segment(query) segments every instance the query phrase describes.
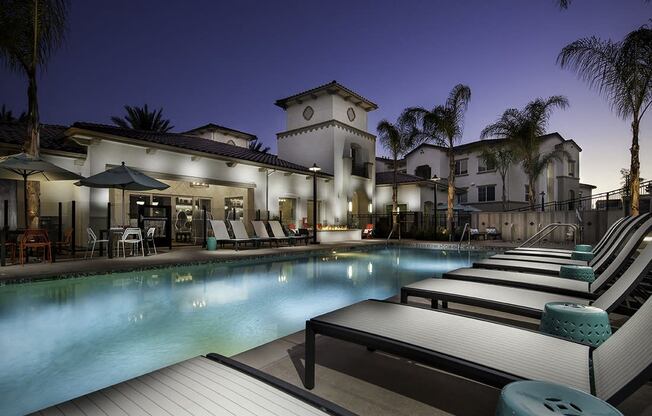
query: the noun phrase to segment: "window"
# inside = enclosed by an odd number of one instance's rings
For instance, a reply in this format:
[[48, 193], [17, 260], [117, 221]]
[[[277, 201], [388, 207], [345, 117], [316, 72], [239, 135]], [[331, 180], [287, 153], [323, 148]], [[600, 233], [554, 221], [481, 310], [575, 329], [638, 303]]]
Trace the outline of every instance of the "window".
[[482, 157], [478, 158], [478, 173], [492, 171], [496, 170], [495, 161], [485, 161]]
[[429, 165], [419, 165], [415, 170], [415, 175], [420, 177], [424, 179], [431, 179], [431, 169]]
[[478, 201], [480, 202], [484, 202], [495, 201], [495, 185], [484, 185], [478, 187]]
[[468, 202], [468, 192], [465, 188], [462, 193], [457, 194], [457, 200], [458, 204], [463, 204]]
[[525, 201], [529, 201], [529, 185], [526, 184], [525, 187], [525, 195], [524, 199]]
[[572, 160], [569, 160], [568, 163], [568, 176], [573, 177], [575, 177], [575, 166], [576, 162]]
[[461, 159], [455, 161], [455, 175], [464, 175], [468, 174], [468, 159]]

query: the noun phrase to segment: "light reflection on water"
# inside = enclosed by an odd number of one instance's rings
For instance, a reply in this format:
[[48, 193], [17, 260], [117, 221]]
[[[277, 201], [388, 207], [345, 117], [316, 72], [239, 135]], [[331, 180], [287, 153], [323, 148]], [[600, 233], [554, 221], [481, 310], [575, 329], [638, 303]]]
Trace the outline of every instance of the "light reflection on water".
[[116, 383], [195, 356], [211, 352], [232, 355], [300, 330], [310, 317], [368, 298], [383, 299], [398, 293], [401, 286], [467, 265], [484, 253], [448, 252], [408, 248], [384, 248], [369, 250], [313, 255], [275, 261], [244, 262], [172, 268], [5, 286], [0, 289], [0, 415], [24, 414]]

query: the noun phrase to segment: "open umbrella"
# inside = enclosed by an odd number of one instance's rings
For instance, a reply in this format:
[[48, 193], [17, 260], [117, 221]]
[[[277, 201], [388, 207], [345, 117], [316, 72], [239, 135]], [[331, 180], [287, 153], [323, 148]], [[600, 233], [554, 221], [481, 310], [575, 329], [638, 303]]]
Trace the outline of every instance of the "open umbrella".
[[27, 198], [27, 180], [46, 181], [73, 180], [84, 179], [79, 175], [51, 163], [39, 157], [35, 157], [25, 153], [20, 153], [3, 157], [0, 157], [0, 166], [3, 170], [0, 177], [12, 179], [22, 179], [24, 191], [24, 210], [25, 226], [29, 229], [28, 219]]
[[113, 167], [105, 171], [81, 180], [75, 184], [79, 186], [86, 186], [94, 188], [113, 188], [122, 190], [123, 209], [122, 212], [122, 221], [124, 226], [125, 220], [125, 200], [124, 196], [125, 190], [143, 191], [150, 190], [164, 190], [170, 186], [146, 175], [141, 172], [127, 167], [123, 161], [120, 166]]

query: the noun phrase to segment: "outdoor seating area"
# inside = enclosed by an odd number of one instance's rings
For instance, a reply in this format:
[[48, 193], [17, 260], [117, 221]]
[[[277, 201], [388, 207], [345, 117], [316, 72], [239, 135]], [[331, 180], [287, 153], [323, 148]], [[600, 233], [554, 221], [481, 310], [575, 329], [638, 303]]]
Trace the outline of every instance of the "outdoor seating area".
[[248, 245], [255, 248], [262, 247], [266, 242], [270, 247], [273, 246], [279, 247], [283, 242], [287, 245], [295, 245], [299, 242], [308, 243], [309, 237], [307, 234], [303, 235], [297, 234], [290, 230], [286, 232], [279, 221], [261, 221], [255, 220], [251, 222], [254, 232], [253, 236], [249, 235], [243, 222], [239, 220], [209, 220], [212, 231], [213, 237], [218, 246], [223, 247], [230, 244], [236, 251]]
[[[621, 219], [612, 225], [595, 247], [579, 246], [575, 249], [596, 254], [591, 262], [579, 261], [595, 272], [594, 280], [560, 276], [559, 268], [572, 261], [568, 251], [531, 248], [511, 250], [511, 254], [496, 255], [488, 260], [475, 262], [472, 268], [454, 270], [444, 274], [442, 279], [426, 279], [401, 288], [400, 303], [380, 300], [363, 301], [313, 318], [305, 323], [305, 371], [303, 382], [307, 389], [313, 389], [319, 377], [316, 373], [317, 335], [364, 345], [371, 354], [377, 350], [411, 360], [500, 388], [518, 380], [533, 380], [552, 383], [551, 391], [570, 388], [590, 394], [587, 408], [606, 409], [607, 414], [621, 414], [607, 403], [618, 405], [652, 377], [652, 297], [640, 288], [642, 283], [647, 287], [651, 279], [652, 263], [652, 217], [647, 214]], [[505, 324], [489, 311], [497, 311], [540, 320], [539, 332]], [[480, 310], [487, 310], [482, 319], [450, 307], [454, 305], [468, 305]], [[501, 396], [498, 414], [511, 414], [504, 406], [521, 408], [520, 402], [508, 403], [513, 399]], [[612, 331], [610, 313], [627, 315], [625, 322]], [[428, 299], [431, 310], [408, 303], [413, 298]], [[527, 388], [533, 396], [538, 393], [539, 384]], [[500, 267], [496, 262], [504, 260], [510, 267]], [[522, 263], [531, 265], [523, 268], [516, 267]]]

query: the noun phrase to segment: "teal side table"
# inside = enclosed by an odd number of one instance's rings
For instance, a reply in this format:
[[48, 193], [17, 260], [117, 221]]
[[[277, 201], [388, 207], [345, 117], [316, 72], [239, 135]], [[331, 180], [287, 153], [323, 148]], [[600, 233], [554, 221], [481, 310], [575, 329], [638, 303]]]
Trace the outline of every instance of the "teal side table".
[[609, 338], [612, 332], [608, 316], [606, 312], [601, 309], [590, 306], [564, 302], [549, 302], [545, 306], [543, 315], [540, 324], [540, 331], [550, 334], [563, 337], [573, 341], [597, 346]]
[[585, 252], [592, 252], [592, 245], [580, 244], [575, 246], [574, 251]]
[[206, 250], [213, 251], [217, 250], [217, 241], [215, 237], [208, 237], [207, 240]]
[[542, 415], [587, 416], [622, 416], [622, 413], [612, 406], [596, 397], [576, 389], [561, 385], [542, 381], [518, 381], [509, 384], [502, 389], [495, 415], [497, 416], [538, 416]]
[[595, 281], [595, 276], [593, 268], [589, 266], [566, 265], [562, 265], [560, 269], [560, 277], [570, 279], [591, 282]]
[[578, 251], [572, 251], [571, 255], [571, 259], [576, 260], [582, 260], [587, 261], [587, 262], [592, 260], [594, 256], [594, 253], [590, 252]]

